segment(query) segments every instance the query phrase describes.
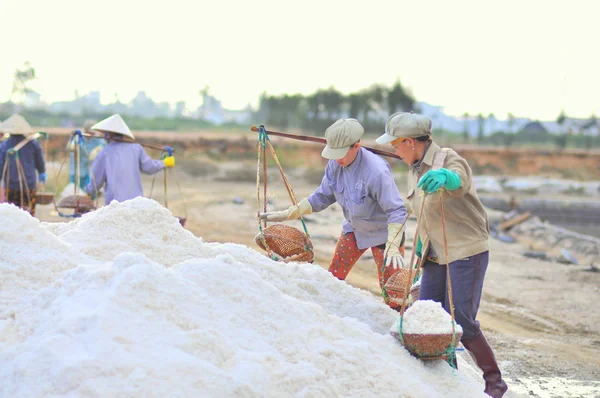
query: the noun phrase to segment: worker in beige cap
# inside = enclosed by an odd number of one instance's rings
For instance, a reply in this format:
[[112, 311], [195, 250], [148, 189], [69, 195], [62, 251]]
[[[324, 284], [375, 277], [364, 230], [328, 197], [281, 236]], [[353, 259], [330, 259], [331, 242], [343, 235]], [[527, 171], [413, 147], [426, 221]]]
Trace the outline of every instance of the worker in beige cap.
[[[453, 150], [439, 147], [432, 139], [432, 121], [423, 115], [400, 112], [389, 117], [385, 127], [385, 133], [376, 140], [381, 144], [391, 143], [396, 152], [409, 167], [407, 200], [413, 211], [418, 215], [424, 202], [424, 210], [420, 220], [419, 235], [416, 246], [417, 256], [421, 257], [422, 271], [419, 300], [433, 300], [441, 303], [449, 314], [450, 310], [446, 274], [448, 265], [452, 287], [455, 320], [464, 329], [461, 341], [482, 370], [485, 383], [485, 393], [495, 398], [501, 398], [508, 388], [503, 380], [492, 349], [487, 342], [476, 319], [482, 293], [483, 283], [489, 260], [489, 226], [487, 214], [478, 197], [472, 178], [472, 172], [466, 160]], [[440, 196], [443, 201], [446, 236], [443, 235]], [[446, 238], [448, 254], [446, 258], [444, 242]]]
[[303, 215], [321, 211], [337, 202], [341, 207], [345, 218], [341, 235], [336, 246], [334, 255], [328, 270], [339, 279], [344, 280], [363, 253], [370, 247], [378, 268], [379, 282], [381, 286], [401, 267], [406, 267], [403, 257], [404, 249], [404, 223], [407, 215], [405, 206], [394, 180], [390, 166], [385, 160], [361, 147], [360, 142], [364, 129], [356, 119], [339, 119], [325, 131], [326, 144], [321, 156], [329, 160], [320, 186], [309, 196], [301, 200], [297, 206], [291, 206], [287, 210], [271, 213], [265, 213], [260, 216], [270, 221], [280, 221], [296, 219]]

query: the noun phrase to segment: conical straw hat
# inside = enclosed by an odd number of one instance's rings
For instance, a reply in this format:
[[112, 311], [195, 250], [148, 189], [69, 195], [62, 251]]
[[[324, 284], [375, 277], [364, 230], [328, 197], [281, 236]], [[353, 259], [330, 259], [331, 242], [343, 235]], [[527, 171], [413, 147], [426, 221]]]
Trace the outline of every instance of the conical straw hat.
[[132, 133], [122, 118], [119, 114], [115, 114], [93, 125], [91, 129], [96, 131], [117, 133], [132, 138], [130, 139], [135, 139]]
[[21, 115], [17, 114], [13, 114], [13, 115], [0, 124], [0, 132], [2, 133], [16, 135], [24, 135], [29, 134], [34, 132], [29, 124]]

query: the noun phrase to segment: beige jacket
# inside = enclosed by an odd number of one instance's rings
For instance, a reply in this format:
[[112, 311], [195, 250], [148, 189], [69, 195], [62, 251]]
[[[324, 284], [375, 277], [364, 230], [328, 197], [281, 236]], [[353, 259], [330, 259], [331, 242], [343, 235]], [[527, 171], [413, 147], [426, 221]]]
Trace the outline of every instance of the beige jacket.
[[[438, 263], [445, 264], [489, 250], [489, 223], [487, 214], [478, 196], [472, 180], [472, 172], [467, 162], [453, 150], [448, 148], [443, 149], [433, 141], [425, 154], [419, 174], [413, 166], [409, 166], [407, 203], [418, 218], [421, 209], [422, 199], [426, 198], [419, 230], [419, 235], [423, 244], [422, 256], [427, 256], [430, 243], [437, 253]], [[437, 192], [426, 196], [417, 185], [419, 178], [432, 169], [435, 154], [442, 150], [447, 152], [443, 167], [456, 173], [460, 176], [461, 182], [460, 188], [454, 191], [442, 190], [448, 250], [448, 259], [445, 258], [444, 242], [442, 227], [440, 196]]]

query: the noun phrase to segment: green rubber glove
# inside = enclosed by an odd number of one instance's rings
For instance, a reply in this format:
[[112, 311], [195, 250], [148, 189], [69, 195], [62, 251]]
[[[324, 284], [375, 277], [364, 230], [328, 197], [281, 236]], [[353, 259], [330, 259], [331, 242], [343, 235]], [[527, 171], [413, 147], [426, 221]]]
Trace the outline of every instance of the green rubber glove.
[[443, 187], [450, 191], [458, 189], [461, 183], [459, 175], [452, 171], [445, 168], [442, 168], [438, 170], [430, 170], [422, 177], [417, 185], [420, 188], [427, 194], [432, 193]]
[[416, 255], [418, 258], [422, 258], [422, 247], [423, 245], [421, 240], [419, 236], [418, 239], [416, 247]]

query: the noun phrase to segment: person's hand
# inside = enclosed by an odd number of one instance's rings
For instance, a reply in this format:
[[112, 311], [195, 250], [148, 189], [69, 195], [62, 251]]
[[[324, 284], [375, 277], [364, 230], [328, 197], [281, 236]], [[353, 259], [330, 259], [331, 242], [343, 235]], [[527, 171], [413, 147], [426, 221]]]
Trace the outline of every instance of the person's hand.
[[305, 198], [299, 202], [297, 206], [295, 205], [290, 206], [289, 208], [283, 211], [274, 212], [266, 213], [262, 213], [258, 216], [264, 220], [276, 222], [280, 221], [289, 220], [293, 220], [298, 218], [306, 214], [312, 214], [312, 207], [310, 203], [307, 198]]
[[461, 181], [457, 173], [445, 168], [442, 168], [438, 170], [430, 170], [422, 177], [417, 185], [420, 188], [427, 194], [435, 192], [441, 188], [445, 187], [447, 189], [451, 191], [458, 189], [460, 187]]
[[42, 173], [40, 173], [38, 177], [38, 181], [42, 183], [46, 183], [47, 179], [48, 178], [46, 173], [44, 172]]
[[400, 251], [400, 247], [404, 234], [404, 224], [396, 223], [390, 223], [388, 226], [388, 237], [385, 250], [385, 266], [395, 269], [402, 268], [406, 268], [407, 266]]
[[165, 166], [166, 167], [168, 168], [176, 166], [175, 165], [175, 160], [174, 156], [168, 156], [163, 159], [162, 160]]

